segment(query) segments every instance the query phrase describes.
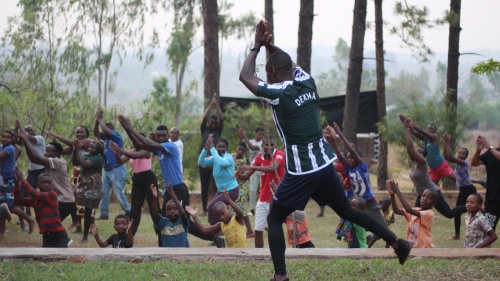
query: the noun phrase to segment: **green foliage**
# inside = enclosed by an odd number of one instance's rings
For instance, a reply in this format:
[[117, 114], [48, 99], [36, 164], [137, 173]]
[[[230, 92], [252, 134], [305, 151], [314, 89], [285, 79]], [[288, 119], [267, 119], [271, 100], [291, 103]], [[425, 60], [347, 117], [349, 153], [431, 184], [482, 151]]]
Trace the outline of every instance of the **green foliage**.
[[489, 60], [477, 63], [471, 70], [471, 73], [478, 74], [491, 74], [500, 72], [500, 62], [496, 61], [491, 58]]
[[388, 84], [386, 90], [386, 101], [387, 105], [394, 105], [398, 99], [404, 100], [407, 98], [417, 99], [421, 99], [425, 97], [430, 91], [428, 84], [429, 78], [427, 73], [424, 68], [418, 75], [409, 73], [405, 71], [401, 71], [398, 76], [389, 78]]
[[[456, 139], [458, 143], [464, 142], [466, 138], [466, 129], [471, 128], [474, 122], [473, 116], [473, 112], [468, 106], [463, 104], [458, 107], [457, 118], [457, 123], [452, 123], [448, 117], [453, 108], [444, 106], [445, 96], [439, 97], [435, 96], [431, 98], [423, 100], [419, 95], [411, 94], [403, 100], [399, 99], [394, 109], [388, 112], [386, 119], [386, 128], [382, 124], [378, 124], [378, 128], [380, 133], [385, 135], [388, 143], [396, 144], [399, 149], [399, 160], [403, 163], [409, 161], [405, 146], [405, 129], [397, 114], [403, 114], [411, 118], [414, 123], [424, 129], [433, 122], [437, 127], [437, 135], [442, 136], [444, 132], [447, 132]], [[418, 147], [422, 143], [414, 136], [413, 140]]]
[[432, 28], [444, 24], [444, 20], [438, 19], [433, 20], [429, 19], [429, 12], [426, 6], [409, 5], [407, 0], [402, 1], [396, 1], [394, 9], [394, 14], [401, 16], [403, 18], [397, 26], [393, 26], [390, 30], [391, 33], [401, 38], [404, 46], [409, 47], [415, 57], [421, 62], [427, 62], [432, 54], [432, 50], [425, 44], [423, 36], [423, 30]]
[[276, 131], [273, 121], [270, 108], [263, 101], [259, 106], [252, 104], [246, 109], [238, 107], [235, 103], [228, 104], [224, 115], [225, 116], [223, 137], [229, 140], [229, 150], [233, 153], [239, 140], [237, 132], [239, 128], [243, 128], [247, 134], [248, 138], [252, 139], [254, 135], [255, 129], [259, 127], [264, 129], [264, 135], [267, 136], [268, 134], [274, 137], [276, 147], [281, 149], [282, 144]]
[[[318, 91], [320, 97], [328, 97], [332, 96], [345, 95], [347, 79], [347, 74], [349, 63], [350, 48], [346, 41], [341, 38], [339, 38], [335, 47], [335, 53], [332, 59], [334, 63], [334, 67], [326, 72], [321, 73], [315, 77]], [[376, 69], [363, 69], [361, 85], [361, 91], [376, 90]]]
[[500, 129], [500, 104], [498, 103], [483, 102], [483, 103], [478, 104], [473, 107], [474, 113], [473, 118], [471, 122], [478, 125], [479, 130], [493, 129], [497, 130]]

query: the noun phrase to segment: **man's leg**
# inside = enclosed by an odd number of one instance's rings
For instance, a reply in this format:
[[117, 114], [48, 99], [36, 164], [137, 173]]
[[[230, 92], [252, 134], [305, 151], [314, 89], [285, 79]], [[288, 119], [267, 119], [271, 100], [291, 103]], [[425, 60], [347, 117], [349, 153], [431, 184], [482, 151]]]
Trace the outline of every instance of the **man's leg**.
[[263, 233], [265, 229], [270, 208], [270, 203], [268, 202], [262, 202], [258, 200], [256, 205], [255, 222], [255, 237], [254, 241], [255, 245], [255, 248], [263, 248], [264, 244]]
[[108, 172], [104, 171], [103, 174], [102, 178], [103, 186], [103, 195], [100, 204], [100, 217], [96, 218], [97, 219], [108, 219], [109, 211], [109, 207], [108, 209], [110, 197], [111, 183], [111, 177], [110, 173], [111, 171]]
[[117, 168], [112, 171], [111, 180], [111, 184], [113, 191], [119, 202], [121, 207], [128, 215], [130, 212], [131, 207], [126, 197], [124, 192], [126, 173], [126, 169], [125, 165], [120, 166], [122, 167]]
[[208, 210], [207, 208], [208, 200], [208, 192], [210, 177], [210, 173], [213, 171], [210, 169], [208, 169], [204, 167], [199, 167], [200, 176], [201, 190], [201, 195], [203, 211], [206, 214]]
[[140, 224], [141, 218], [141, 211], [144, 200], [146, 197], [146, 186], [142, 184], [140, 176], [134, 175], [132, 178], [132, 185], [131, 202], [131, 206], [129, 218], [133, 220], [132, 233], [134, 237]]
[[258, 191], [260, 183], [260, 173], [256, 172], [258, 173], [253, 173], [251, 177], [250, 176], [249, 191], [249, 200], [250, 210], [255, 212], [256, 206], [256, 204], [258, 200], [258, 195], [259, 197]]
[[292, 208], [282, 206], [274, 202], [271, 207], [269, 214], [267, 218], [268, 226], [268, 241], [275, 272], [275, 275], [286, 275], [285, 251], [286, 249], [285, 236], [283, 230], [283, 223], [288, 215], [294, 211], [296, 211]]

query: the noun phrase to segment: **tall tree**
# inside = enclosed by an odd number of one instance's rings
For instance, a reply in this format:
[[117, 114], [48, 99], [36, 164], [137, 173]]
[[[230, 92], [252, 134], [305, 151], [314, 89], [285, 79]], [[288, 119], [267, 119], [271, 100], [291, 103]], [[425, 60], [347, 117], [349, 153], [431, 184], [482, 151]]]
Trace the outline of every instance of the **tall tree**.
[[[184, 76], [188, 65], [188, 58], [193, 50], [193, 40], [197, 27], [197, 21], [195, 18], [194, 12], [195, 0], [173, 0], [174, 12], [174, 26], [171, 35], [169, 45], [167, 49], [167, 56], [171, 65], [171, 71], [175, 78], [175, 114], [174, 123], [177, 128], [179, 126], [180, 120], [183, 91]], [[196, 86], [195, 81], [186, 89], [189, 93], [189, 90]]]
[[[377, 108], [378, 122], [382, 124], [385, 128], [387, 126], [386, 121], [385, 81], [385, 76], [383, 36], [383, 27], [382, 0], [375, 0], [375, 36], [376, 58], [377, 95]], [[377, 176], [378, 188], [381, 189], [385, 189], [385, 183], [388, 178], [387, 162], [388, 156], [388, 145], [384, 132], [379, 132], [379, 152]]]
[[446, 91], [447, 97], [445, 102], [448, 113], [450, 124], [456, 124], [451, 127], [445, 129], [451, 134], [452, 138], [450, 145], [453, 151], [455, 144], [455, 140], [453, 137], [455, 135], [457, 120], [457, 94], [458, 82], [459, 60], [460, 53], [459, 50], [459, 41], [461, 28], [460, 25], [461, 0], [450, 0], [450, 11], [448, 15], [449, 29], [448, 61], [447, 74]]
[[129, 47], [134, 45], [143, 38], [141, 34], [144, 21], [144, 14], [147, 8], [145, 1], [125, 0], [76, 0], [68, 2], [72, 9], [70, 13], [74, 14], [76, 18], [70, 34], [77, 38], [84, 39], [86, 34], [94, 37], [92, 44], [93, 56], [94, 62], [93, 62], [100, 103], [106, 108], [108, 93], [113, 92], [115, 87], [115, 80], [119, 69], [111, 70], [111, 65], [114, 57], [118, 57], [120, 66], [122, 62], [122, 57], [126, 55], [125, 46]]
[[[275, 39], [274, 34], [274, 19], [273, 4], [273, 0], [265, 0], [264, 15], [265, 19], [268, 23], [268, 27], [269, 33], [273, 34], [272, 41], [273, 44]], [[266, 61], [269, 57], [269, 52], [266, 51]]]
[[205, 108], [207, 107], [215, 92], [219, 98], [220, 90], [220, 75], [219, 52], [219, 47], [218, 43], [219, 35], [219, 24], [217, 0], [202, 0], [202, 9], [204, 33], [204, 94]]
[[363, 57], [364, 40], [366, 24], [367, 0], [355, 0], [352, 32], [351, 45], [346, 91], [346, 96], [343, 120], [343, 130], [344, 134], [349, 141], [356, 143], [356, 135], [357, 121], [359, 102], [359, 95], [361, 84]]
[[299, 21], [298, 34], [297, 62], [297, 64], [303, 68], [307, 73], [310, 73], [311, 62], [312, 42], [313, 30], [314, 8], [314, 0], [301, 0], [300, 3]]

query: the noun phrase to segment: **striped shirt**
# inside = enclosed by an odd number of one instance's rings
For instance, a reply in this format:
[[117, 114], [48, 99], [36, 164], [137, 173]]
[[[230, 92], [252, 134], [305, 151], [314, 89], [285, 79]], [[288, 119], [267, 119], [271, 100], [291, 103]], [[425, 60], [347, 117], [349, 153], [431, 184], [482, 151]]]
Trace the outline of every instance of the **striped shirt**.
[[286, 168], [288, 173], [295, 175], [307, 174], [317, 171], [329, 164], [337, 158], [327, 141], [323, 139], [320, 123], [319, 98], [314, 80], [310, 75], [305, 72], [298, 66], [294, 71], [294, 81], [286, 81], [281, 83], [269, 84], [263, 81], [259, 82], [256, 95], [271, 105], [274, 122], [285, 148], [286, 154]]
[[14, 197], [17, 204], [23, 206], [30, 206], [34, 208], [37, 222], [40, 230], [40, 234], [48, 232], [57, 232], [65, 230], [63, 225], [61, 223], [58, 204], [58, 197], [56, 192], [52, 190], [47, 192], [42, 192], [37, 189], [35, 189], [25, 180], [20, 183], [25, 190], [30, 196], [26, 197], [22, 197], [19, 186], [19, 182], [15, 187], [14, 192]]

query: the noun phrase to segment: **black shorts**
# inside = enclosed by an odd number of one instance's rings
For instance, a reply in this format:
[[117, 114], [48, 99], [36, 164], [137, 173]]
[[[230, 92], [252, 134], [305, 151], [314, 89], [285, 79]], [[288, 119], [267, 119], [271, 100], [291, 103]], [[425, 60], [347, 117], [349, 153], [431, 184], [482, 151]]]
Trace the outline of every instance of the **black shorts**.
[[61, 230], [63, 231], [55, 232], [47, 232], [43, 233], [42, 238], [43, 236], [43, 247], [46, 248], [68, 248], [68, 244], [70, 239], [68, 237], [66, 230]]
[[277, 204], [297, 210], [304, 210], [310, 198], [314, 199], [320, 206], [332, 205], [343, 200], [347, 200], [344, 191], [344, 189], [335, 170], [333, 165], [328, 165], [323, 168], [312, 173], [301, 175], [293, 175], [286, 172], [282, 181], [281, 181], [274, 197], [273, 204]]

